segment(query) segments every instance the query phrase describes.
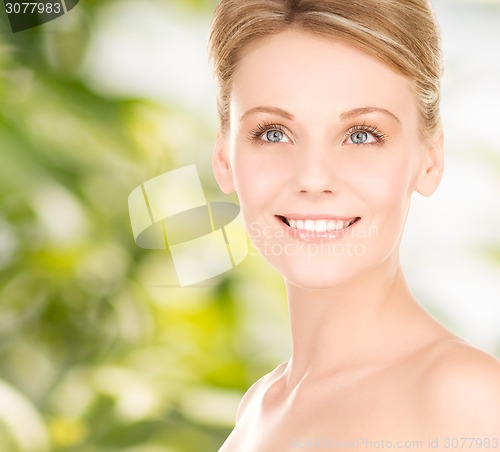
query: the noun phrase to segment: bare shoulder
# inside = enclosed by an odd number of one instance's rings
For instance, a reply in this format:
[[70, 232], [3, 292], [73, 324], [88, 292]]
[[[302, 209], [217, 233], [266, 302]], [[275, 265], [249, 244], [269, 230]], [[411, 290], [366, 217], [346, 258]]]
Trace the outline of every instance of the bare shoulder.
[[435, 346], [426, 363], [425, 369], [420, 379], [419, 400], [419, 412], [421, 424], [426, 426], [426, 431], [450, 435], [473, 436], [498, 434], [500, 430], [500, 361], [496, 358], [465, 343], [458, 341], [445, 341]]
[[274, 370], [267, 374], [262, 377], [258, 380], [246, 391], [241, 400], [238, 407], [236, 415], [236, 424], [240, 420], [243, 415], [250, 407], [253, 403], [271, 383], [273, 381], [281, 375], [286, 367], [287, 363], [286, 362], [277, 366]]

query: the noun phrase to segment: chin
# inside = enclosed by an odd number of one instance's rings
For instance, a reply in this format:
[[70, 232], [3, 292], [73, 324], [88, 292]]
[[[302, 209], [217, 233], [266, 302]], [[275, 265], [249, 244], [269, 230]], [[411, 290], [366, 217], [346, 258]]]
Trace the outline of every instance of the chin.
[[302, 273], [298, 274], [282, 274], [286, 282], [300, 288], [307, 289], [329, 289], [342, 286], [350, 281], [355, 275], [347, 275], [343, 272], [336, 272], [332, 271], [327, 274], [317, 272], [313, 274]]
[[349, 261], [334, 259], [325, 259], [310, 257], [302, 259], [296, 258], [292, 260], [276, 259], [276, 256], [270, 257], [264, 256], [270, 263], [274, 267], [280, 272], [286, 282], [298, 287], [306, 289], [325, 289], [337, 287], [343, 285], [356, 278], [363, 270], [360, 266], [360, 259], [349, 259]]

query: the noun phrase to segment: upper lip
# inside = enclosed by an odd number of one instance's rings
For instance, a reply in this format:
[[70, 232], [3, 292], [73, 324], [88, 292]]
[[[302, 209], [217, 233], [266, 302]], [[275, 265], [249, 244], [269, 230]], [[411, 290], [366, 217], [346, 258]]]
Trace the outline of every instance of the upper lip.
[[361, 218], [357, 216], [337, 216], [329, 214], [305, 214], [297, 213], [299, 214], [292, 213], [288, 214], [277, 215], [277, 217], [296, 220], [330, 220], [343, 221], [355, 219]]

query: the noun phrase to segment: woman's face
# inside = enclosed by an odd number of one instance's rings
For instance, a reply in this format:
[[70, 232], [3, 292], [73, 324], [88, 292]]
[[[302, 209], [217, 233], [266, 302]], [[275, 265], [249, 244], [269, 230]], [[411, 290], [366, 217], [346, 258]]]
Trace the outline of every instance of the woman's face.
[[318, 288], [338, 285], [371, 270], [398, 263], [398, 247], [413, 190], [428, 194], [438, 185], [441, 172], [437, 147], [425, 147], [419, 135], [419, 120], [415, 99], [408, 80], [371, 56], [343, 42], [314, 36], [301, 31], [288, 31], [260, 42], [246, 52], [234, 74], [229, 131], [218, 139], [214, 160], [216, 176], [225, 191], [236, 190], [248, 232], [255, 246], [288, 280], [300, 286]]

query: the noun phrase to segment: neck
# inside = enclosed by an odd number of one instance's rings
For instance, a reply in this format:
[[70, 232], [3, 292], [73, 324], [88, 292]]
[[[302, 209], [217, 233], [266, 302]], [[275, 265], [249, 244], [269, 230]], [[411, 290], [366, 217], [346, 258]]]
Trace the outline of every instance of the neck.
[[360, 363], [380, 364], [398, 356], [398, 346], [408, 338], [407, 344], [411, 344], [409, 326], [417, 318], [427, 315], [418, 305], [409, 290], [398, 262], [389, 269], [376, 268], [355, 280], [337, 287], [325, 289], [309, 289], [296, 286], [287, 281], [286, 285], [288, 294], [292, 339], [292, 355], [286, 370], [288, 382], [292, 385], [296, 384], [306, 377], [349, 368]]

